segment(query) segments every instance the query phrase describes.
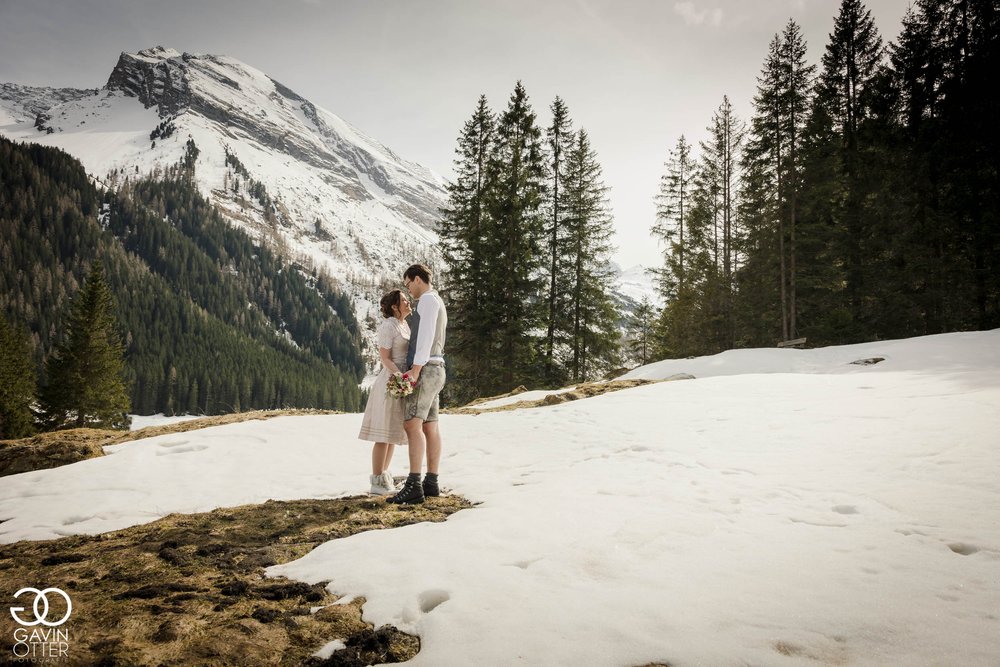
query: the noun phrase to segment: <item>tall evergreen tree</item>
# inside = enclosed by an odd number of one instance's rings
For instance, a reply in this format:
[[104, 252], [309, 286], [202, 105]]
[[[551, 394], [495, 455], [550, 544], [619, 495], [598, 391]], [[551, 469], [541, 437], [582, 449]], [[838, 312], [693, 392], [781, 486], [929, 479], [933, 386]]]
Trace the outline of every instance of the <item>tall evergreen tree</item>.
[[582, 129], [577, 132], [566, 162], [566, 219], [568, 234], [567, 254], [572, 270], [568, 313], [572, 322], [570, 374], [574, 382], [592, 380], [618, 365], [620, 348], [619, 314], [610, 295], [615, 275], [610, 264], [613, 223], [607, 200], [607, 187], [603, 184], [601, 168], [586, 131]]
[[825, 173], [835, 176], [837, 193], [831, 213], [845, 263], [846, 294], [853, 317], [865, 318], [861, 308], [865, 293], [865, 242], [872, 227], [871, 214], [865, 203], [879, 174], [872, 174], [865, 167], [865, 161], [871, 157], [871, 136], [864, 133], [864, 125], [872, 117], [873, 87], [880, 70], [883, 53], [882, 43], [870, 12], [859, 0], [843, 0], [822, 60], [822, 70], [817, 81], [815, 102], [817, 119], [830, 123], [829, 128], [813, 127], [812, 131], [835, 142], [828, 152], [821, 146], [815, 147], [834, 158], [834, 174]]
[[743, 231], [738, 240], [739, 252], [746, 258], [737, 277], [739, 297], [737, 314], [741, 345], [770, 344], [777, 336], [788, 337], [783, 328], [787, 321], [783, 238], [780, 230], [782, 175], [785, 151], [782, 128], [783, 108], [782, 101], [782, 44], [780, 35], [775, 34], [769, 45], [753, 101], [753, 109], [741, 162], [742, 176], [739, 216], [743, 223]]
[[656, 312], [652, 303], [646, 296], [630, 315], [627, 321], [628, 338], [625, 343], [626, 350], [632, 362], [640, 366], [645, 365], [653, 360], [653, 341]]
[[0, 314], [0, 439], [15, 439], [30, 435], [34, 430], [34, 418], [31, 405], [35, 402], [35, 373], [27, 337], [20, 331], [11, 326], [5, 317]]
[[[797, 293], [798, 253], [796, 238], [801, 190], [802, 138], [811, 102], [812, 77], [816, 68], [805, 61], [806, 47], [799, 25], [790, 19], [781, 35], [773, 37], [759, 81], [742, 165], [746, 174], [743, 197], [747, 237], [743, 240], [754, 257], [750, 257], [741, 277], [750, 309], [744, 320], [750, 339], [757, 343], [766, 343], [770, 328], [770, 317], [760, 326], [757, 322], [767, 303], [773, 303], [773, 280], [769, 274], [777, 267], [778, 298], [780, 310], [780, 330], [783, 341], [797, 336]], [[748, 294], [759, 289], [759, 294]]]
[[41, 398], [45, 420], [52, 426], [91, 426], [107, 428], [128, 428], [130, 404], [124, 378], [124, 351], [115, 317], [112, 295], [105, 281], [103, 267], [99, 260], [92, 267], [84, 287], [74, 301], [67, 323], [67, 339], [46, 362], [47, 385], [43, 390]]
[[797, 314], [797, 290], [798, 256], [796, 240], [801, 182], [802, 159], [801, 154], [802, 138], [811, 105], [812, 87], [815, 66], [807, 63], [806, 58], [807, 47], [798, 24], [790, 19], [782, 36], [783, 105], [785, 110], [784, 129], [786, 134], [787, 158], [786, 172], [787, 194], [783, 197], [787, 207], [789, 257], [788, 290], [788, 319], [785, 335], [786, 340], [798, 337]]
[[545, 344], [546, 381], [550, 384], [558, 384], [561, 378], [557, 370], [556, 350], [558, 345], [566, 341], [566, 333], [560, 323], [564, 321], [562, 312], [566, 305], [567, 292], [566, 285], [574, 267], [564, 261], [565, 229], [565, 176], [567, 155], [573, 148], [574, 135], [568, 109], [563, 100], [557, 96], [550, 108], [552, 113], [552, 121], [546, 131], [548, 169], [546, 251], [548, 266], [547, 317], [548, 325]]
[[736, 247], [739, 170], [739, 157], [745, 130], [744, 123], [735, 115], [728, 96], [724, 96], [708, 127], [709, 140], [701, 143], [701, 156], [692, 199], [694, 203], [691, 217], [694, 246], [711, 255], [711, 265], [701, 269], [703, 311], [716, 314], [714, 331], [710, 338], [714, 341], [713, 350], [727, 349], [735, 344], [735, 324], [733, 312], [734, 290], [734, 272], [736, 268]]
[[664, 247], [664, 265], [655, 271], [661, 292], [667, 295], [674, 295], [685, 285], [686, 259], [689, 241], [685, 237], [691, 203], [691, 191], [695, 173], [695, 167], [690, 145], [682, 134], [665, 164], [666, 172], [661, 178], [660, 190], [657, 196], [657, 220], [652, 229], [652, 234]]
[[487, 196], [489, 228], [488, 234], [496, 260], [496, 269], [490, 272], [493, 321], [498, 338], [495, 345], [479, 351], [480, 355], [493, 355], [501, 367], [484, 385], [490, 391], [507, 391], [524, 382], [533, 383], [538, 376], [538, 355], [544, 323], [545, 304], [544, 299], [545, 258], [543, 251], [545, 224], [543, 201], [545, 190], [545, 167], [543, 138], [524, 88], [519, 80], [497, 125], [493, 147], [487, 169], [491, 186]]
[[481, 350], [493, 348], [495, 335], [491, 306], [494, 296], [491, 283], [494, 271], [502, 269], [495, 264], [495, 254], [489, 233], [488, 191], [490, 187], [488, 164], [495, 139], [496, 119], [484, 96], [480, 96], [476, 109], [464, 126], [458, 140], [455, 163], [456, 179], [448, 185], [448, 199], [439, 228], [442, 252], [446, 267], [443, 277], [443, 295], [449, 306], [449, 335], [450, 395], [460, 402], [478, 396], [477, 389], [498, 370], [491, 359], [484, 359]]

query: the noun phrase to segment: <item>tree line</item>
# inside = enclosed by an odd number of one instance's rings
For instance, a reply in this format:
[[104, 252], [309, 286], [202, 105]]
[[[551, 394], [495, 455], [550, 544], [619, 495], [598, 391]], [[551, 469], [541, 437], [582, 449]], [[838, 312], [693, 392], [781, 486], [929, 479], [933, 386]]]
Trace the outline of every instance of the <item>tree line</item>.
[[[0, 311], [6, 319], [0, 373], [6, 386], [31, 387], [29, 404], [41, 408], [52, 384], [47, 361], [72, 338], [74, 306], [84, 298], [86, 278], [99, 261], [114, 307], [115, 332], [121, 343], [125, 363], [121, 373], [131, 410], [144, 414], [156, 412], [216, 414], [258, 408], [305, 407], [357, 410], [362, 397], [358, 384], [364, 371], [359, 332], [350, 299], [335, 289], [332, 278], [288, 263], [229, 224], [198, 192], [185, 165], [169, 169], [158, 182], [145, 180], [124, 182], [115, 192], [96, 190], [77, 161], [58, 149], [18, 144], [0, 138]], [[8, 431], [10, 401], [4, 398], [1, 438], [23, 433], [22, 428]]]
[[714, 353], [734, 347], [768, 346], [804, 336], [811, 345], [839, 344], [1000, 326], [1000, 223], [998, 219], [998, 97], [994, 74], [1000, 70], [997, 7], [991, 0], [916, 0], [906, 13], [897, 42], [885, 45], [866, 6], [859, 0], [842, 0], [820, 64], [809, 63], [800, 26], [792, 19], [770, 42], [760, 73], [749, 122], [739, 119], [724, 96], [696, 150], [683, 135], [669, 153], [661, 183], [654, 235], [663, 245], [664, 259], [655, 276], [668, 301], [647, 338], [655, 356], [676, 357]]
[[457, 141], [454, 181], [448, 185], [448, 199], [439, 228], [445, 266], [441, 292], [449, 308], [448, 354], [450, 399], [461, 402], [510, 390], [518, 385], [555, 387], [601, 377], [620, 362], [619, 314], [609, 294], [614, 279], [610, 265], [612, 220], [597, 154], [585, 129], [574, 129], [567, 104], [557, 97], [550, 106], [551, 119], [543, 129], [522, 84], [518, 81], [503, 112], [493, 112], [485, 96], [481, 96], [470, 119], [464, 124]]

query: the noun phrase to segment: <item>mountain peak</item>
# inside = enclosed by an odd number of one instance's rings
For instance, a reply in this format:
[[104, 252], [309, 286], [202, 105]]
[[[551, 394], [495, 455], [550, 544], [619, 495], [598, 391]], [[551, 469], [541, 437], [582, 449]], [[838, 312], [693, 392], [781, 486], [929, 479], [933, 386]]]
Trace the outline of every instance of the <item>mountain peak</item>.
[[136, 54], [133, 55], [159, 60], [182, 57], [182, 54], [174, 49], [164, 47], [159, 45], [151, 48], [141, 50]]
[[175, 50], [158, 46], [133, 54], [122, 51], [105, 87], [109, 90], [120, 91], [129, 96], [138, 98], [146, 108], [157, 106], [161, 117], [166, 117], [174, 114], [190, 103], [190, 92], [185, 64], [180, 53]]

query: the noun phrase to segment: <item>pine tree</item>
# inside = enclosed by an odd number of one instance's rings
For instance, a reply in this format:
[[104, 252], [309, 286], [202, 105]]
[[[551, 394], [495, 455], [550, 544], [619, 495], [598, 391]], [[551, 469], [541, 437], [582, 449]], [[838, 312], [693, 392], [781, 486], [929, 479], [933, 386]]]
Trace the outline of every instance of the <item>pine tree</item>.
[[812, 82], [816, 66], [807, 64], [805, 59], [807, 48], [799, 26], [794, 20], [790, 20], [783, 33], [782, 64], [783, 92], [782, 99], [785, 111], [785, 127], [787, 151], [786, 173], [787, 193], [783, 198], [788, 208], [788, 255], [789, 261], [788, 284], [788, 320], [784, 340], [798, 338], [797, 314], [797, 274], [798, 270], [796, 237], [801, 179], [802, 159], [801, 155], [802, 137], [811, 104]]
[[[704, 252], [708, 250], [706, 241], [711, 240], [711, 267], [703, 266], [699, 274], [704, 283], [701, 300], [703, 312], [716, 314], [716, 321], [712, 331], [705, 332], [714, 343], [712, 352], [735, 346], [735, 325], [733, 312], [734, 290], [734, 274], [736, 266], [736, 248], [739, 169], [739, 157], [745, 130], [744, 124], [734, 113], [728, 95], [724, 97], [708, 128], [709, 140], [701, 143], [701, 154], [692, 199], [692, 246], [698, 251]], [[711, 222], [711, 233], [698, 228]]]
[[660, 192], [657, 197], [657, 220], [652, 230], [652, 234], [664, 247], [664, 266], [654, 271], [658, 279], [661, 292], [667, 295], [674, 295], [685, 285], [685, 255], [688, 249], [688, 241], [685, 237], [686, 227], [688, 220], [692, 183], [696, 172], [690, 150], [690, 145], [682, 134], [674, 148], [670, 151], [668, 160], [665, 164], [666, 172], [661, 178]]
[[47, 384], [42, 393], [41, 399], [46, 423], [57, 428], [71, 425], [76, 427], [127, 428], [130, 404], [123, 378], [124, 370], [123, 348], [115, 320], [113, 298], [105, 281], [102, 263], [98, 261], [93, 265], [83, 288], [74, 300], [66, 327], [67, 331], [65, 342], [57, 347], [46, 363]]
[[31, 405], [35, 402], [35, 374], [27, 337], [9, 324], [6, 317], [0, 316], [0, 440], [21, 438], [32, 434], [34, 430], [34, 418]]
[[488, 191], [490, 183], [487, 169], [495, 138], [496, 118], [482, 95], [472, 116], [464, 125], [458, 140], [455, 164], [456, 180], [448, 185], [448, 199], [439, 228], [442, 252], [446, 267], [442, 280], [442, 293], [449, 307], [449, 348], [450, 396], [460, 402], [475, 398], [486, 378], [496, 373], [495, 360], [483, 357], [481, 351], [495, 346], [495, 332], [491, 313], [493, 272], [502, 268], [495, 264], [495, 254], [489, 235]]
[[841, 239], [841, 255], [845, 262], [846, 293], [853, 318], [866, 318], [862, 305], [865, 293], [865, 240], [872, 227], [871, 214], [865, 209], [873, 178], [878, 178], [879, 174], [869, 174], [863, 162], [870, 157], [871, 138], [864, 135], [864, 125], [871, 118], [872, 88], [880, 69], [883, 52], [882, 43], [870, 12], [859, 0], [843, 0], [822, 61], [822, 69], [816, 85], [816, 116], [830, 124], [828, 128], [813, 128], [813, 132], [821, 132], [835, 142], [830, 151], [835, 162], [837, 198], [831, 212], [832, 221]]
[[572, 322], [570, 377], [577, 382], [595, 379], [618, 365], [620, 348], [619, 314], [610, 296], [614, 275], [610, 262], [612, 247], [613, 224], [607, 200], [607, 189], [602, 180], [602, 170], [586, 131], [582, 129], [576, 133], [572, 148], [566, 157], [566, 180], [565, 184], [566, 224], [568, 233], [567, 258], [573, 272], [569, 289], [569, 312]]
[[487, 171], [491, 187], [488, 192], [488, 239], [496, 261], [489, 275], [493, 322], [498, 339], [497, 345], [480, 350], [478, 354], [492, 357], [501, 367], [483, 383], [489, 392], [508, 391], [522, 383], [534, 384], [540, 380], [537, 359], [541, 343], [539, 332], [544, 330], [544, 296], [545, 259], [543, 251], [545, 224], [543, 205], [545, 170], [543, 140], [523, 85], [519, 80], [498, 123]]
[[746, 258], [737, 276], [739, 297], [737, 314], [741, 345], [771, 344], [777, 336], [787, 337], [787, 332], [782, 330], [787, 322], [783, 236], [779, 231], [782, 208], [779, 194], [782, 189], [782, 165], [784, 161], [784, 148], [782, 127], [783, 107], [781, 101], [782, 86], [781, 63], [781, 37], [776, 33], [770, 42], [753, 101], [753, 110], [741, 161], [742, 177], [739, 216], [743, 224], [743, 231], [738, 240], [738, 252]]
[[741, 215], [746, 227], [746, 236], [742, 241], [749, 256], [740, 277], [745, 326], [750, 339], [759, 344], [767, 342], [770, 328], [769, 318], [760, 326], [760, 316], [774, 300], [772, 271], [777, 268], [778, 298], [781, 338], [786, 341], [797, 336], [797, 293], [798, 253], [796, 238], [801, 190], [802, 138], [811, 102], [812, 79], [815, 67], [805, 62], [806, 46], [798, 25], [791, 19], [781, 35], [774, 35], [760, 76], [742, 165], [744, 172]]
[[645, 365], [653, 359], [653, 332], [656, 315], [653, 305], [649, 298], [645, 297], [629, 317], [627, 323], [628, 337], [626, 345], [627, 351], [635, 364], [640, 366]]
[[552, 121], [546, 131], [548, 169], [546, 251], [548, 262], [547, 320], [548, 324], [545, 347], [546, 382], [551, 385], [560, 384], [555, 355], [557, 345], [566, 341], [563, 313], [566, 303], [566, 286], [573, 268], [563, 260], [566, 231], [565, 226], [565, 178], [567, 154], [572, 150], [574, 135], [568, 109], [562, 99], [557, 96], [550, 108], [552, 112]]

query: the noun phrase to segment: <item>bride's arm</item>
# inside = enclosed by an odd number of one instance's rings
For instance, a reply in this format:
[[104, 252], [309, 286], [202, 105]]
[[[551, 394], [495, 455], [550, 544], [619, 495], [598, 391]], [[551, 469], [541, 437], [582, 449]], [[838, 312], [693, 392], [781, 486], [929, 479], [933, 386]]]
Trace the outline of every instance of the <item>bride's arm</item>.
[[394, 373], [399, 372], [399, 368], [394, 364], [390, 357], [391, 349], [380, 347], [379, 350], [381, 361], [384, 367], [390, 371], [390, 373]]

